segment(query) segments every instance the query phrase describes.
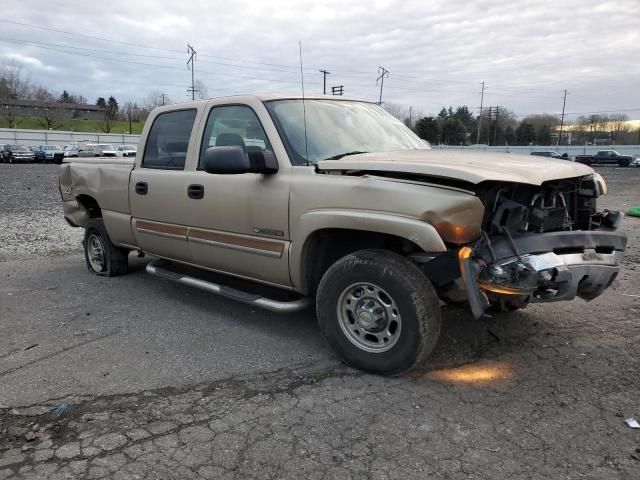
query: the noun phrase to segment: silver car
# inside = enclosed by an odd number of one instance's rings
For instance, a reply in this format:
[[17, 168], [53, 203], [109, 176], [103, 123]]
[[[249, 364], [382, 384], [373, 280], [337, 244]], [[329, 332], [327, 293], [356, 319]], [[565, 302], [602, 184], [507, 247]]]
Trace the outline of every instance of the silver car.
[[110, 144], [88, 144], [81, 146], [78, 150], [78, 157], [116, 157], [117, 155], [116, 149]]
[[135, 157], [137, 152], [137, 147], [134, 145], [121, 145], [117, 147], [117, 154], [118, 156], [127, 157]]

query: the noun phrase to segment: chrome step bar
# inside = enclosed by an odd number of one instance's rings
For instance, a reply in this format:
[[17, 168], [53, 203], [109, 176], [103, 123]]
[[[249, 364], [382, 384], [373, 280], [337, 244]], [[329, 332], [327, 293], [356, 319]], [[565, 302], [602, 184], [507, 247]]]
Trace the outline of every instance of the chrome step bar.
[[159, 263], [165, 264], [164, 260], [149, 262], [146, 267], [146, 271], [151, 274], [159, 277], [164, 278], [208, 292], [271, 311], [281, 313], [291, 313], [300, 311], [310, 306], [312, 302], [311, 298], [305, 297], [296, 300], [284, 302], [263, 297], [259, 295], [242, 291], [226, 286], [193, 277], [167, 269]]

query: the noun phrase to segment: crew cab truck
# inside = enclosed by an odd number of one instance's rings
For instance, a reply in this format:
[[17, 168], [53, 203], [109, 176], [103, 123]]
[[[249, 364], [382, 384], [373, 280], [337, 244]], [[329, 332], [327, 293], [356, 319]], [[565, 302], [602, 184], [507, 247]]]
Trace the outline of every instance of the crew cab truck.
[[[606, 193], [605, 180], [588, 166], [559, 160], [477, 151], [434, 150], [399, 121], [375, 104], [343, 98], [264, 95], [226, 97], [153, 109], [146, 123], [135, 158], [67, 159], [60, 169], [59, 184], [67, 223], [85, 229], [84, 246], [88, 271], [107, 277], [126, 273], [129, 252], [136, 251], [154, 258], [146, 267], [150, 274], [275, 311], [293, 312], [315, 304], [319, 325], [329, 344], [351, 365], [377, 374], [396, 375], [423, 364], [433, 349], [440, 333], [441, 302], [467, 301], [478, 320], [496, 311], [523, 308], [529, 303], [596, 298], [614, 281], [627, 241], [617, 230], [623, 214], [596, 210], [597, 197]], [[262, 295], [207, 278], [208, 270], [240, 278], [289, 292], [285, 299]]]
[[634, 156], [623, 155], [614, 150], [602, 150], [597, 152], [596, 155], [577, 155], [575, 159], [576, 162], [588, 165], [617, 165], [621, 167], [628, 167], [634, 160]]

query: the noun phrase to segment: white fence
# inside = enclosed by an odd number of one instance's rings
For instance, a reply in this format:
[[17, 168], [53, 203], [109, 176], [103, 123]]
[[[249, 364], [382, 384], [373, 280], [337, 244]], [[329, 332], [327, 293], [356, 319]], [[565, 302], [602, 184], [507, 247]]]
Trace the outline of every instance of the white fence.
[[119, 134], [93, 133], [52, 130], [38, 130], [18, 129], [0, 128], [0, 145], [7, 144], [23, 144], [28, 146], [51, 145], [58, 145], [63, 146], [68, 144], [89, 142], [92, 143], [106, 143], [115, 145], [130, 144], [137, 145], [140, 135]]
[[576, 145], [570, 146], [562, 145], [557, 147], [553, 146], [468, 146], [464, 147], [460, 146], [432, 145], [432, 148], [439, 149], [456, 149], [507, 152], [527, 155], [534, 151], [556, 151], [562, 154], [566, 153], [572, 158], [578, 155], [585, 155], [594, 154], [600, 150], [615, 150], [624, 155], [632, 155], [636, 156], [640, 155], [640, 145], [616, 145], [608, 146], [604, 145], [590, 146], [580, 146]]

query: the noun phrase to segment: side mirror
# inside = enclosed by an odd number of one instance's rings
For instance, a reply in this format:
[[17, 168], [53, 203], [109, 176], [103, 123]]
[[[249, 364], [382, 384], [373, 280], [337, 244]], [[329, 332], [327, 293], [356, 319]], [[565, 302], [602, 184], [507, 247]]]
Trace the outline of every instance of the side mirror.
[[278, 172], [278, 166], [275, 156], [272, 151], [256, 152], [245, 152], [243, 148], [239, 146], [217, 146], [210, 147], [205, 151], [204, 169], [207, 173], [216, 174], [231, 174], [254, 173], [272, 174]]
[[236, 174], [249, 173], [251, 170], [251, 165], [248, 157], [244, 151], [240, 146], [219, 146], [208, 148], [205, 153], [204, 169], [207, 173], [214, 174]]

